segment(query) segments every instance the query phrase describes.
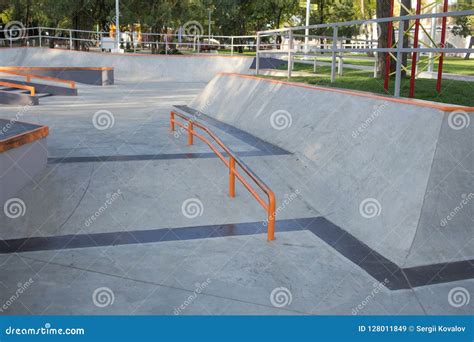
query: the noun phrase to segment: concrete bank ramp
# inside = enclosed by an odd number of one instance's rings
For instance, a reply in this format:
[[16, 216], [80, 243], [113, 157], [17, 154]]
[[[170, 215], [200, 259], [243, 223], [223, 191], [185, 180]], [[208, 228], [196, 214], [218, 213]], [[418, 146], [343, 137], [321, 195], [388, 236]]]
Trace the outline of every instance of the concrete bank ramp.
[[220, 72], [230, 72], [247, 73], [253, 60], [253, 57], [237, 56], [195, 55], [149, 55], [117, 54], [73, 51], [44, 48], [16, 48], [8, 49], [0, 49], [0, 65], [5, 66], [13, 65], [20, 66], [43, 66], [47, 67], [58, 66], [85, 67], [114, 67], [115, 79], [129, 81], [172, 81], [195, 82], [207, 82]]
[[301, 190], [305, 199], [328, 219], [401, 267], [411, 267], [456, 261], [474, 259], [474, 226], [473, 222], [474, 200], [474, 126], [473, 109], [427, 102], [393, 98], [364, 93], [281, 82], [234, 74], [220, 74], [214, 78], [189, 106], [283, 148], [295, 154], [295, 162], [282, 172], [287, 172], [289, 182], [299, 176], [308, 187]]

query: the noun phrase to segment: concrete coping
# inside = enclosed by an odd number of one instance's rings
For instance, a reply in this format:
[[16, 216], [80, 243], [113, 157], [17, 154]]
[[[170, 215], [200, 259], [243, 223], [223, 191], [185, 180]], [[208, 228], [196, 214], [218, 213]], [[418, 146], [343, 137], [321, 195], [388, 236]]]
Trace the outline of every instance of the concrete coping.
[[39, 125], [30, 123], [12, 120], [0, 119], [0, 153], [10, 150], [46, 137], [49, 135], [49, 130], [48, 126]]
[[237, 53], [233, 55], [221, 54], [191, 53], [193, 54], [160, 54], [138, 53], [133, 53], [127, 52], [121, 53], [113, 52], [91, 51], [79, 51], [66, 49], [42, 47], [28, 47], [25, 46], [21, 47], [16, 47], [16, 49], [39, 49], [58, 50], [70, 53], [100, 54], [110, 56], [135, 56], [139, 57], [176, 58], [180, 57], [191, 58], [245, 58], [249, 59], [251, 58], [255, 58], [255, 56], [247, 55], [241, 55]]
[[351, 90], [347, 89], [327, 87], [313, 85], [301, 83], [277, 80], [255, 76], [235, 73], [219, 73], [218, 75], [244, 78], [257, 80], [277, 84], [281, 84], [291, 86], [322, 91], [338, 93], [375, 99], [410, 105], [425, 107], [436, 109], [446, 112], [459, 111], [470, 112], [474, 112], [474, 107], [462, 106], [438, 103], [430, 101], [406, 98], [399, 98], [386, 95], [382, 95], [368, 92]]

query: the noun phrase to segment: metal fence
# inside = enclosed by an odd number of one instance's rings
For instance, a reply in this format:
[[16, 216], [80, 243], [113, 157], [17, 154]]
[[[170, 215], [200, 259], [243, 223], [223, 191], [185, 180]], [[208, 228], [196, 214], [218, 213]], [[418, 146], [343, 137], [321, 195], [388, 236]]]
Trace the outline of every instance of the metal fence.
[[[256, 52], [257, 35], [241, 35], [237, 36], [184, 34], [174, 33], [165, 34], [161, 33], [120, 32], [120, 46], [125, 50], [132, 53], [153, 51], [166, 54], [178, 51], [182, 53], [197, 53], [214, 51], [233, 55], [238, 52]], [[112, 50], [111, 46], [115, 48], [116, 40], [111, 32], [99, 31], [75, 30], [71, 29], [42, 27], [33, 27], [31, 28], [19, 28], [14, 37], [10, 34], [10, 37], [0, 38], [0, 47], [16, 47], [20, 46], [45, 47], [82, 50], [87, 51], [107, 51]], [[354, 48], [367, 48], [377, 44], [376, 40], [341, 37], [342, 46]], [[260, 43], [260, 49], [270, 50], [279, 48], [283, 45], [275, 38]], [[329, 36], [313, 36], [319, 40], [318, 46], [328, 50], [331, 44], [327, 42], [333, 38]]]
[[[197, 53], [209, 51], [215, 51], [228, 53], [232, 55], [237, 52], [250, 51], [256, 52], [256, 35], [237, 36], [207, 35], [168, 33], [152, 33], [130, 32], [120, 32], [120, 47], [128, 52], [149, 52], [153, 51], [164, 54], [173, 53], [177, 51], [184, 53]], [[29, 46], [73, 49], [86, 51], [93, 50], [109, 51], [116, 47], [116, 42], [113, 33], [108, 32], [66, 29], [62, 28], [38, 27], [24, 28], [22, 27], [0, 39], [0, 46], [7, 47]]]
[[[402, 54], [407, 53], [432, 53], [474, 53], [474, 49], [464, 48], [447, 48], [444, 43], [439, 45], [434, 42], [429, 46], [403, 46], [404, 38], [411, 28], [406, 26], [407, 22], [424, 19], [466, 16], [474, 15], [474, 10], [424, 14], [374, 19], [369, 21], [363, 20], [293, 27], [257, 32], [256, 55], [256, 75], [260, 73], [260, 57], [265, 56], [274, 56], [288, 61], [287, 77], [291, 78], [295, 60], [300, 59], [312, 60], [316, 63], [317, 58], [324, 54], [331, 57], [331, 82], [335, 82], [337, 69], [342, 70], [342, 62], [345, 54], [373, 54], [376, 62], [378, 53], [388, 53], [396, 60], [395, 83], [394, 95], [399, 97], [402, 72]], [[377, 26], [380, 33], [380, 26], [384, 23], [392, 23], [396, 32], [396, 43], [385, 48], [379, 47], [374, 39], [363, 40], [357, 46], [357, 39], [340, 36], [338, 32], [348, 27], [373, 25]], [[268, 39], [281, 42], [269, 49]], [[313, 33], [322, 31], [329, 34], [319, 36]], [[394, 27], [397, 22], [399, 27]]]

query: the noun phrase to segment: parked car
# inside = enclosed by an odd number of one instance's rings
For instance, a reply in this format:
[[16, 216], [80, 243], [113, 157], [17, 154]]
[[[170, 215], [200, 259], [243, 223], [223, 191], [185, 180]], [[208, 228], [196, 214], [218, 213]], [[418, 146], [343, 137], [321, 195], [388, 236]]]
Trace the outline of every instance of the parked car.
[[207, 39], [203, 39], [200, 44], [200, 49], [201, 51], [205, 51], [218, 50], [219, 49], [221, 44], [220, 44], [219, 40], [206, 38]]

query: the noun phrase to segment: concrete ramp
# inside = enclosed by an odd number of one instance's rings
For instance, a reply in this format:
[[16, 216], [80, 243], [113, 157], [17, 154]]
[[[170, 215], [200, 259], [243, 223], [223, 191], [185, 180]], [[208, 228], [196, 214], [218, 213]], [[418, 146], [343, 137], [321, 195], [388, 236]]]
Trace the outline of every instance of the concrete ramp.
[[473, 109], [430, 102], [394, 98], [359, 92], [268, 80], [245, 75], [221, 74], [216, 76], [189, 106], [274, 144], [295, 154], [295, 162], [285, 169], [289, 184], [297, 178], [308, 186], [302, 192], [308, 202], [328, 219], [402, 268], [474, 259], [474, 225], [472, 220], [474, 209], [474, 126]]
[[0, 65], [7, 66], [11, 65], [26, 66], [61, 67], [114, 67], [115, 78], [119, 80], [134, 81], [175, 81], [198, 82], [207, 82], [220, 72], [230, 72], [247, 73], [254, 57], [236, 56], [198, 55], [151, 55], [129, 54], [119, 54], [84, 52], [44, 48], [13, 48], [0, 50]]

